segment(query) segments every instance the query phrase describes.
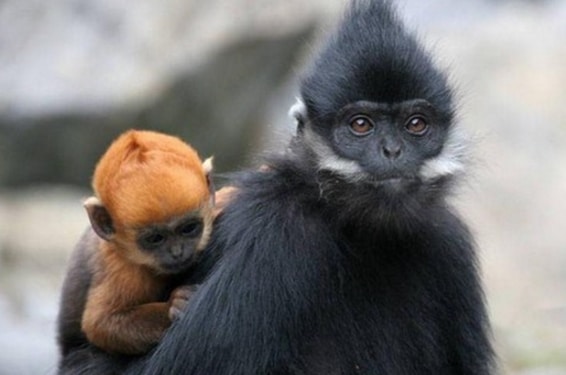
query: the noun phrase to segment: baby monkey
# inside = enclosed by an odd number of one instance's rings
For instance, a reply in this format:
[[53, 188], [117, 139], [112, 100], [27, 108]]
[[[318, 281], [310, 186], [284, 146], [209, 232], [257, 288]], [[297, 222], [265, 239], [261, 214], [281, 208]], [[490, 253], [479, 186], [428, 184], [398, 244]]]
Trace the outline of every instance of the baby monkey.
[[178, 286], [194, 268], [201, 252], [209, 239], [214, 217], [214, 190], [211, 182], [212, 160], [208, 159], [203, 163], [193, 149], [178, 138], [154, 132], [133, 130], [125, 133], [115, 140], [97, 164], [93, 179], [94, 196], [87, 199], [84, 203], [91, 225], [75, 249], [64, 284], [59, 321], [59, 342], [64, 355], [72, 347], [88, 341], [105, 352], [133, 355], [145, 353], [155, 345], [174, 319], [178, 317], [191, 294], [191, 286]]

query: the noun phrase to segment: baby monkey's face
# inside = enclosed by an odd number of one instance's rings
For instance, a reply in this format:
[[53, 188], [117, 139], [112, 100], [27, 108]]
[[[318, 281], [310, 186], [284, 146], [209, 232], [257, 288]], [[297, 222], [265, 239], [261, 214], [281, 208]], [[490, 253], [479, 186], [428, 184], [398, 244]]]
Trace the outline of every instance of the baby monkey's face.
[[175, 274], [186, 270], [198, 259], [198, 254], [206, 244], [210, 233], [211, 219], [208, 214], [201, 209], [189, 213], [180, 217], [176, 217], [167, 222], [151, 224], [137, 230], [136, 233], [135, 241], [140, 251], [153, 258], [156, 270], [165, 274]]

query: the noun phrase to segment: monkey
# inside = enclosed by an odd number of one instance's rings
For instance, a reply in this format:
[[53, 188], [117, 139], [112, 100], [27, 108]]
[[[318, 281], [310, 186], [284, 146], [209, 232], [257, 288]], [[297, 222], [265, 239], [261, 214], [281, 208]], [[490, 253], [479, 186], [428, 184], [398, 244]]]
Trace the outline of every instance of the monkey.
[[180, 314], [194, 288], [187, 286], [178, 287], [179, 276], [194, 270], [201, 252], [209, 239], [213, 220], [214, 192], [211, 181], [212, 157], [203, 163], [194, 149], [176, 137], [150, 131], [129, 130], [113, 142], [97, 164], [92, 183], [95, 195], [85, 200], [84, 204], [91, 226], [77, 246], [64, 284], [60, 315], [60, 344], [64, 354], [76, 344], [86, 340], [104, 352], [137, 355], [147, 352], [159, 341], [164, 332]]
[[[301, 76], [298, 102], [292, 109], [298, 128], [287, 150], [265, 157], [265, 171], [250, 170], [234, 177], [235, 194], [214, 227], [207, 251], [219, 250], [223, 254], [188, 303], [186, 311], [150, 353], [134, 361], [119, 372], [124, 374], [307, 375], [323, 374], [336, 375], [372, 374], [403, 375], [492, 375], [496, 367], [474, 239], [467, 226], [447, 200], [466, 171], [468, 137], [464, 136], [456, 120], [455, 93], [446, 75], [412, 33], [407, 31], [389, 0], [352, 0], [338, 25]], [[87, 363], [116, 366], [109, 357], [97, 356]], [[69, 364], [86, 355], [88, 351], [77, 351], [68, 357]], [[84, 364], [72, 368], [85, 369]]]

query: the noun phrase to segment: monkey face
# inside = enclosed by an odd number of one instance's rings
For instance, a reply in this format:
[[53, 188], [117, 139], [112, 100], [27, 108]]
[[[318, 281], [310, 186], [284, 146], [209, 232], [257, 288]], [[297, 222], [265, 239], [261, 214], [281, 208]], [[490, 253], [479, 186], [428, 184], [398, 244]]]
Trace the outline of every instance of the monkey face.
[[[297, 117], [300, 133], [315, 159], [316, 169], [348, 183], [346, 189], [361, 188], [371, 194], [381, 190], [387, 194], [384, 198], [416, 198], [425, 190], [430, 193], [442, 190], [452, 178], [463, 170], [466, 153], [463, 146], [467, 143], [453, 124], [455, 107], [452, 90], [446, 76], [412, 34], [404, 30], [395, 14], [375, 9], [367, 2], [361, 2], [347, 13], [346, 19], [351, 21], [342, 22], [303, 77], [301, 84], [301, 105], [293, 106], [293, 115]], [[374, 9], [368, 16], [368, 8]]]
[[331, 172], [352, 183], [370, 185], [383, 191], [395, 193], [419, 190], [420, 187], [434, 185], [462, 171], [465, 157], [464, 148], [457, 132], [451, 126], [449, 116], [439, 111], [423, 98], [392, 103], [382, 103], [367, 101], [360, 101], [349, 104], [338, 110], [330, 126], [323, 128], [307, 122], [304, 136], [307, 144], [316, 156], [319, 170]]
[[414, 100], [391, 104], [362, 101], [347, 105], [337, 113], [330, 135], [330, 146], [338, 158], [351, 161], [356, 165], [358, 178], [376, 185], [397, 187], [401, 185], [409, 185], [419, 180], [419, 172], [425, 161], [437, 156], [441, 152], [447, 133], [447, 124], [442, 121], [432, 106], [426, 100]]
[[197, 259], [198, 254], [207, 240], [210, 230], [210, 223], [207, 218], [195, 213], [191, 213], [183, 217], [172, 220], [166, 223], [156, 224], [149, 225], [137, 231], [135, 240], [138, 248], [143, 253], [150, 256], [153, 260], [153, 268], [160, 272], [167, 274], [173, 274], [181, 272], [188, 269]]

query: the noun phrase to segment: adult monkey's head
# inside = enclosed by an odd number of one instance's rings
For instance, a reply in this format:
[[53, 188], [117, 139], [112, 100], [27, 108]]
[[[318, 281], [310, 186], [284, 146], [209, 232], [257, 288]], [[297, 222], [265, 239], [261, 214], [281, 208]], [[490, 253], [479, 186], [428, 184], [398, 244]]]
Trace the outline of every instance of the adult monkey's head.
[[366, 194], [379, 193], [379, 198], [388, 200], [391, 210], [409, 206], [414, 209], [429, 201], [445, 197], [446, 186], [463, 171], [466, 152], [465, 141], [454, 125], [454, 99], [446, 77], [434, 64], [431, 58], [418, 43], [415, 37], [405, 30], [387, 1], [356, 0], [338, 29], [329, 39], [302, 79], [299, 98], [291, 111], [299, 123], [299, 137], [312, 153], [318, 170], [336, 177], [338, 181], [363, 188]]

